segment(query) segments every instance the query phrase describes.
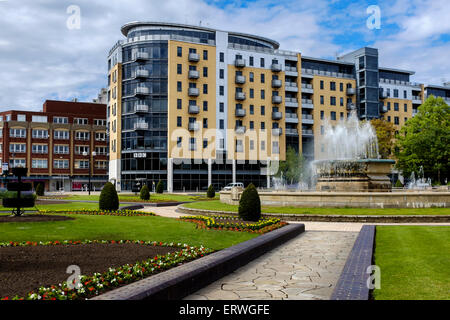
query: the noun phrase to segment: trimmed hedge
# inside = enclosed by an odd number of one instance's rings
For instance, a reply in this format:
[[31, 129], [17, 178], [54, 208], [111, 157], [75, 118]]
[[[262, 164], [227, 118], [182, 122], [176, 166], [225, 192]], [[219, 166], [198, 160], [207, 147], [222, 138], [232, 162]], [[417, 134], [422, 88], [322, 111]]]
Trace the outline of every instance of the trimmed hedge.
[[208, 188], [207, 193], [207, 197], [210, 198], [214, 198], [215, 196], [215, 190], [213, 186], [214, 185], [210, 185]]
[[99, 209], [102, 210], [116, 211], [119, 207], [119, 200], [117, 192], [113, 184], [109, 182], [107, 182], [104, 186], [101, 192], [99, 200]]
[[255, 186], [251, 182], [244, 191], [239, 202], [239, 208], [238, 210], [240, 218], [246, 221], [259, 221], [261, 217], [261, 204], [260, 200], [259, 195]]
[[140, 199], [143, 200], [150, 200], [150, 196], [149, 187], [148, 189], [147, 185], [143, 185], [143, 186], [140, 191]]
[[164, 186], [162, 181], [160, 179], [156, 187], [156, 193], [162, 194], [164, 190]]

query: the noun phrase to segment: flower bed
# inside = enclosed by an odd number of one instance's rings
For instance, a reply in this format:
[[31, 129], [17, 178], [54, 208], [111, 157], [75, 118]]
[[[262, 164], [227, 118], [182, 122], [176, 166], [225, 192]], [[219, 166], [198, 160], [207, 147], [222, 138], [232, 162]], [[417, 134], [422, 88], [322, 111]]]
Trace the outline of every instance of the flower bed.
[[227, 216], [221, 215], [219, 216], [188, 216], [180, 218], [180, 220], [185, 220], [190, 221], [196, 223], [198, 228], [205, 229], [211, 229], [232, 231], [236, 231], [256, 233], [263, 234], [281, 227], [287, 224], [286, 222], [282, 222], [279, 218], [263, 218], [256, 222], [249, 222], [240, 220], [238, 217], [232, 216]]
[[74, 214], [97, 215], [120, 216], [155, 216], [155, 214], [150, 212], [144, 212], [132, 210], [125, 210], [109, 211], [94, 209], [79, 209], [73, 210], [67, 209], [69, 210], [40, 210], [39, 213], [42, 214], [56, 213], [63, 214]]
[[154, 246], [162, 246], [180, 248], [180, 250], [162, 255], [158, 255], [150, 259], [132, 264], [127, 264], [117, 268], [109, 268], [108, 271], [101, 273], [95, 273], [91, 276], [80, 276], [78, 283], [73, 279], [73, 286], [66, 282], [48, 287], [41, 287], [34, 291], [29, 293], [24, 297], [5, 297], [0, 300], [63, 300], [86, 299], [123, 285], [140, 280], [144, 278], [170, 268], [203, 256], [214, 251], [203, 247], [191, 247], [185, 244], [177, 243], [168, 243], [133, 240], [124, 240], [114, 241], [96, 240], [74, 241], [62, 241], [34, 242], [29, 241], [25, 242], [16, 242], [0, 243], [0, 247], [37, 246], [83, 245], [84, 244], [132, 244]]

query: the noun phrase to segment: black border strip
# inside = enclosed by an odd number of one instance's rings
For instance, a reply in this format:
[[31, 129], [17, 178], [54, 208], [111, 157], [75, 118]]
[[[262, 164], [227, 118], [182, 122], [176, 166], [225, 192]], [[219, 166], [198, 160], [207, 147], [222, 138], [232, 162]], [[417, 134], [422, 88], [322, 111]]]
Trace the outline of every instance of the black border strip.
[[335, 289], [330, 299], [331, 300], [368, 300], [369, 298], [370, 291], [367, 284], [370, 274], [367, 273], [367, 268], [373, 264], [373, 257], [376, 227], [373, 225], [364, 225], [361, 230], [348, 257]]
[[252, 239], [219, 251], [204, 257], [136, 282], [130, 284], [98, 296], [90, 300], [142, 300], [146, 299], [159, 300], [178, 300], [195, 292], [241, 267], [265, 253], [304, 232], [305, 228], [304, 224], [291, 224], [275, 230]]

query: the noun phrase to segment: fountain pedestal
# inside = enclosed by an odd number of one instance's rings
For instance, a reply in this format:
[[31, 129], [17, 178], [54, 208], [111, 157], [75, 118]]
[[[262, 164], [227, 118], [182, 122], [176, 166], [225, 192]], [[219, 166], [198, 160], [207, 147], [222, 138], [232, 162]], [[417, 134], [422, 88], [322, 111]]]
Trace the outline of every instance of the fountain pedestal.
[[314, 164], [318, 178], [317, 177], [316, 191], [347, 191], [366, 192], [391, 191], [391, 182], [388, 175], [391, 171], [391, 167], [395, 162], [394, 160], [384, 159], [360, 159], [356, 160], [322, 160], [314, 161]]

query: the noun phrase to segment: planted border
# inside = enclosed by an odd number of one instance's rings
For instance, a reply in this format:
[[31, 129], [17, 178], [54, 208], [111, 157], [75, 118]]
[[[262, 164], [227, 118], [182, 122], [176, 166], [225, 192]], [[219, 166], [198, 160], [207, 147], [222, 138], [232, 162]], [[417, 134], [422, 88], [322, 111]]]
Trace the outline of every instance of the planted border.
[[[227, 216], [222, 215], [218, 216], [191, 216], [181, 217], [180, 220], [185, 220], [190, 221], [196, 223], [198, 228], [203, 229], [223, 230], [228, 231], [236, 231], [263, 234], [287, 225], [287, 223], [280, 220], [282, 219], [274, 218], [265, 218], [261, 219], [257, 222], [253, 223], [243, 223], [238, 217], [234, 216]], [[220, 220], [227, 220], [227, 222], [223, 222]], [[235, 221], [237, 222], [229, 222], [229, 220]]]
[[69, 210], [39, 210], [39, 214], [49, 214], [53, 213], [68, 214], [78, 214], [93, 215], [116, 216], [155, 216], [155, 214], [151, 212], [144, 212], [132, 210], [126, 210], [128, 209], [122, 210], [112, 211], [93, 209], [79, 209], [73, 210], [67, 209]]
[[87, 299], [123, 285], [131, 283], [145, 278], [152, 275], [206, 255], [214, 251], [210, 249], [202, 247], [195, 247], [179, 243], [166, 243], [153, 241], [131, 240], [92, 240], [76, 241], [66, 240], [62, 241], [32, 242], [30, 241], [24, 242], [14, 242], [0, 243], [0, 247], [12, 247], [46, 245], [79, 245], [96, 243], [105, 244], [111, 243], [124, 244], [133, 244], [159, 246], [179, 247], [182, 250], [164, 255], [158, 255], [151, 259], [133, 264], [127, 264], [121, 267], [115, 268], [109, 268], [107, 272], [101, 273], [95, 273], [91, 276], [80, 276], [78, 284], [74, 280], [73, 284], [78, 287], [71, 289], [66, 281], [60, 284], [47, 287], [41, 287], [36, 290], [31, 292], [25, 297], [3, 297], [0, 300], [68, 300]]

